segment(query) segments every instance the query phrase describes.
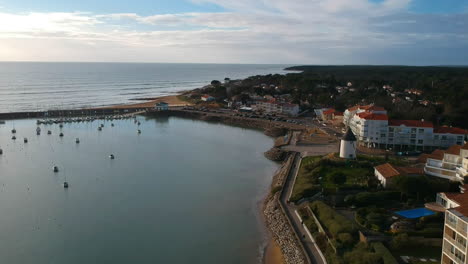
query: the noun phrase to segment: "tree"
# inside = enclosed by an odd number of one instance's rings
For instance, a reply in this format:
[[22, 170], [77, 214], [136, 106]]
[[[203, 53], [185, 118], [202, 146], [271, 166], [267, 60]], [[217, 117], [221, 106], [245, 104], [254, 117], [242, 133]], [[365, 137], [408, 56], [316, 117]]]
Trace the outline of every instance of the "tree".
[[329, 176], [329, 180], [335, 184], [338, 185], [343, 185], [346, 181], [346, 175], [344, 173], [340, 172], [334, 172], [330, 175]]
[[393, 239], [391, 242], [391, 246], [395, 249], [400, 249], [409, 245], [409, 239], [407, 234], [405, 233], [401, 234], [399, 234], [393, 238]]
[[222, 85], [221, 84], [221, 82], [217, 80], [212, 80], [211, 83], [211, 85], [216, 86]]

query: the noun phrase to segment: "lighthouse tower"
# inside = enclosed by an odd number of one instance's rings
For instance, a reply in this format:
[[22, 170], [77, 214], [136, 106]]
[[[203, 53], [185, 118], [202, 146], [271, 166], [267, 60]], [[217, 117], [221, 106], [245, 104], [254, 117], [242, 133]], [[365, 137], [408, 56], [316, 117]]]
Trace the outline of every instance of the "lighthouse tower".
[[340, 147], [340, 158], [351, 159], [357, 158], [356, 157], [356, 138], [350, 128], [349, 127], [347, 131], [341, 140]]

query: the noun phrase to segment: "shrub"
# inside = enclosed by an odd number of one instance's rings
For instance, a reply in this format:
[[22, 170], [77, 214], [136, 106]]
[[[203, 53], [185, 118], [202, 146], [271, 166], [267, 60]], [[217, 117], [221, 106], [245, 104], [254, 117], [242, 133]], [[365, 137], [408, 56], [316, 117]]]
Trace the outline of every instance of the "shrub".
[[383, 264], [383, 262], [382, 258], [379, 254], [372, 252], [368, 246], [364, 243], [359, 243], [352, 251], [344, 253], [344, 257], [345, 263], [350, 264]]
[[319, 219], [321, 223], [331, 235], [336, 239], [339, 233], [354, 233], [353, 224], [347, 219], [343, 216], [339, 214], [334, 210], [330, 207], [324, 203], [320, 201], [316, 201], [311, 204], [312, 211], [316, 214]]
[[406, 233], [402, 233], [395, 236], [391, 242], [391, 246], [395, 249], [401, 249], [405, 247], [410, 246], [410, 241], [408, 236]]
[[380, 255], [382, 259], [384, 264], [398, 264], [398, 262], [388, 249], [380, 242], [376, 242], [371, 244], [375, 252]]

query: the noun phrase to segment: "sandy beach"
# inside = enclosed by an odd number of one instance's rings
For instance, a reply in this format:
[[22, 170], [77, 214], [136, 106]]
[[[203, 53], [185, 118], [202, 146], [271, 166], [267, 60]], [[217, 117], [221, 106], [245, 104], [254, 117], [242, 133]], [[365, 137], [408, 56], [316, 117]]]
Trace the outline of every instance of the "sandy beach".
[[265, 251], [264, 262], [264, 264], [283, 264], [284, 262], [282, 253], [280, 248], [276, 242], [275, 243], [274, 239], [270, 239]]
[[179, 99], [178, 95], [173, 95], [169, 96], [165, 96], [157, 98], [152, 99], [141, 103], [131, 104], [118, 105], [102, 107], [98, 108], [100, 109], [106, 109], [113, 108], [111, 109], [134, 108], [143, 108], [154, 107], [155, 104], [159, 102], [165, 102], [169, 104], [171, 106], [179, 106], [192, 105], [189, 102]]

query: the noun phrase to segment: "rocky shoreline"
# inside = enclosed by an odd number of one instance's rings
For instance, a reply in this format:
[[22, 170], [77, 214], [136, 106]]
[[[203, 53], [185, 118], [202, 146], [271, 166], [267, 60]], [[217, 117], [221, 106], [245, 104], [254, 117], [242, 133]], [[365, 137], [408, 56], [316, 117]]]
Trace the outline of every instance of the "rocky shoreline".
[[307, 263], [305, 256], [300, 245], [299, 245], [293, 230], [284, 214], [280, 208], [279, 199], [285, 178], [286, 178], [289, 169], [294, 159], [292, 154], [285, 162], [274, 177], [271, 187], [271, 192], [264, 201], [263, 213], [267, 227], [271, 233], [273, 238], [279, 246], [282, 252], [284, 260], [286, 264], [298, 264]]

